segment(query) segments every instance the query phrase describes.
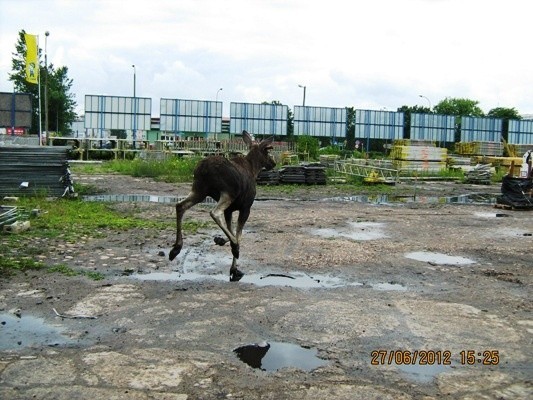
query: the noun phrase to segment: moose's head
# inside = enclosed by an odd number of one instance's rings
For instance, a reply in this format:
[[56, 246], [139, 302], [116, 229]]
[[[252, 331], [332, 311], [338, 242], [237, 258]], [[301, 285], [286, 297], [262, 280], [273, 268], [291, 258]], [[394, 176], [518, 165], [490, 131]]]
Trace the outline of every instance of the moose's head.
[[248, 146], [249, 152], [247, 157], [262, 168], [269, 170], [273, 169], [276, 165], [275, 161], [269, 153], [270, 150], [273, 149], [272, 143], [274, 138], [272, 136], [268, 138], [261, 140], [260, 142], [254, 141], [250, 134], [247, 131], [243, 130], [243, 139], [246, 145]]

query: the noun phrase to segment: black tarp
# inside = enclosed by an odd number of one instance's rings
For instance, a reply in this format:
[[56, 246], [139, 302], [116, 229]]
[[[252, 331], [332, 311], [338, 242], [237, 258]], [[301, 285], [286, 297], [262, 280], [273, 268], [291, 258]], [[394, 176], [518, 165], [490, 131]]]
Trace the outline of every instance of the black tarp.
[[532, 195], [533, 187], [533, 180], [531, 179], [513, 177], [506, 175], [502, 180], [501, 191], [502, 195], [497, 197], [497, 204], [501, 204], [511, 206], [515, 208], [533, 208], [533, 199]]

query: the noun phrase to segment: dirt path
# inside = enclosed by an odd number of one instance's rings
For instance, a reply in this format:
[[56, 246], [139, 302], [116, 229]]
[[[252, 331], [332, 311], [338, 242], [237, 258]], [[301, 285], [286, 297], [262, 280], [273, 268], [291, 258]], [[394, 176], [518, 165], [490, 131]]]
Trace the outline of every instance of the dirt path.
[[[130, 231], [72, 244], [52, 242], [45, 261], [103, 273], [107, 279], [96, 282], [83, 277], [67, 277], [55, 274], [31, 273], [0, 282], [0, 344], [0, 398], [113, 399], [403, 399], [527, 399], [533, 395], [531, 292], [533, 213], [497, 210], [491, 204], [450, 204], [434, 198], [469, 193], [497, 193], [499, 188], [433, 182], [403, 185], [396, 194], [417, 196], [417, 202], [371, 201], [365, 204], [349, 198], [357, 194], [330, 187], [301, 188], [281, 195], [261, 187], [244, 233], [239, 266], [246, 274], [240, 283], [228, 283], [230, 249], [213, 245], [212, 236], [219, 233], [213, 223], [195, 235], [185, 237], [185, 248], [172, 264], [166, 258], [174, 237], [174, 231]], [[95, 185], [109, 194], [145, 194], [169, 196], [187, 195], [189, 185], [172, 185], [120, 176], [79, 177], [78, 181]], [[145, 218], [174, 219], [173, 204], [141, 202], [114, 204], [114, 208], [131, 209]], [[265, 341], [271, 345], [263, 359], [252, 354], [264, 353], [265, 347], [244, 348], [248, 363], [262, 366], [256, 369], [239, 359], [233, 349]], [[185, 218], [209, 221], [209, 206], [199, 204]]]

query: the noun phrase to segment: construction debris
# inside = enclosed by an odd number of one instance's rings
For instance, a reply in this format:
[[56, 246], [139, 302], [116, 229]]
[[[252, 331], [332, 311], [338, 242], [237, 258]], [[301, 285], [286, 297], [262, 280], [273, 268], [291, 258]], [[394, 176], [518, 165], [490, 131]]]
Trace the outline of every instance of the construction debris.
[[64, 178], [68, 171], [68, 154], [72, 147], [25, 146], [11, 147], [0, 146], [0, 167], [2, 171], [0, 175], [0, 196], [26, 196], [45, 195], [55, 197], [59, 197], [70, 191], [73, 181]]
[[492, 170], [492, 166], [489, 164], [478, 164], [473, 168], [466, 172], [465, 177], [466, 177], [465, 182], [475, 184], [490, 184], [491, 182]]
[[464, 155], [496, 156], [503, 156], [504, 146], [502, 142], [488, 142], [474, 141], [472, 142], [461, 142], [455, 143], [455, 150], [457, 154]]
[[262, 171], [257, 178], [257, 184], [276, 184], [280, 183], [291, 184], [326, 184], [327, 182], [326, 171], [325, 173], [326, 168], [322, 164], [316, 163], [315, 164], [311, 164], [295, 166], [286, 166], [278, 170], [266, 171]]
[[446, 168], [447, 153], [447, 149], [433, 146], [423, 145], [415, 145], [407, 146], [394, 144], [391, 149], [390, 158], [392, 159], [393, 167], [398, 170], [411, 171], [437, 172]]
[[30, 228], [29, 216], [24, 209], [14, 206], [4, 205], [0, 205], [0, 231], [7, 233], [17, 233], [25, 231]]

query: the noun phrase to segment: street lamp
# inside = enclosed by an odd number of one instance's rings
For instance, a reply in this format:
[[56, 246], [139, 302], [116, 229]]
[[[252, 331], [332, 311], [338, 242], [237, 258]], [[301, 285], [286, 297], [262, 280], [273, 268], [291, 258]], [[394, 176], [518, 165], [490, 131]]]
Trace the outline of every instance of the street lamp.
[[432, 109], [432, 105], [430, 100], [429, 98], [425, 96], [420, 94], [419, 97], [426, 99], [429, 105], [430, 110]]
[[46, 31], [45, 34], [45, 88], [44, 92], [45, 112], [45, 121], [46, 143], [48, 143], [49, 134], [48, 109], [48, 91], [47, 80], [48, 76], [47, 61], [47, 39], [49, 35], [49, 31]]
[[133, 122], [133, 133], [132, 137], [133, 141], [133, 148], [135, 149], [136, 134], [137, 126], [137, 112], [136, 91], [136, 68], [134, 64], [132, 66], [134, 71], [133, 78], [133, 100], [134, 104], [133, 105], [134, 109]]
[[300, 85], [297, 85], [301, 88], [303, 88], [303, 105], [305, 108], [306, 92], [306, 86], [298, 84]]
[[132, 65], [134, 71], [133, 78], [133, 96], [135, 99], [136, 95], [136, 69], [135, 65]]
[[218, 101], [218, 96], [219, 92], [223, 90], [223, 88], [219, 88], [216, 94], [216, 101]]

